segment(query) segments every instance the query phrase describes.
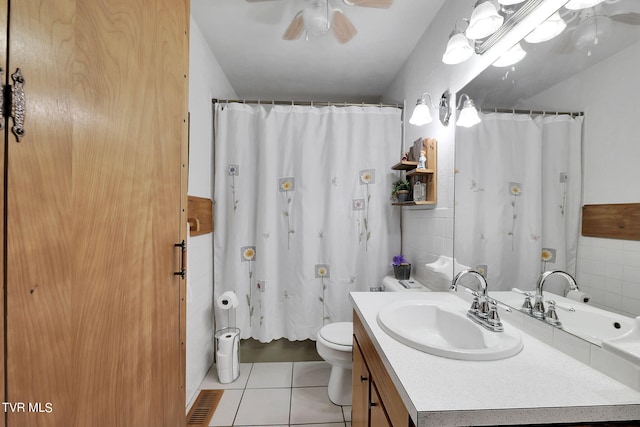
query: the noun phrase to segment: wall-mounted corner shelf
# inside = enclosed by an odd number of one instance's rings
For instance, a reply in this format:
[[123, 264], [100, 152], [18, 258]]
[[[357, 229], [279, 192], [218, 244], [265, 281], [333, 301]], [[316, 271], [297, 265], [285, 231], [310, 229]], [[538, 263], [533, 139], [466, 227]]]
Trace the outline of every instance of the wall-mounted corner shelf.
[[419, 162], [415, 161], [408, 161], [404, 160], [392, 166], [392, 170], [400, 171], [405, 173], [405, 176], [411, 183], [413, 187], [418, 180], [426, 184], [426, 200], [422, 201], [392, 202], [392, 206], [414, 206], [435, 205], [437, 202], [437, 140], [433, 138], [421, 138], [414, 142], [413, 148], [418, 156], [420, 149], [425, 151], [426, 161], [425, 168], [417, 168]]
[[406, 161], [404, 160], [400, 162], [391, 167], [392, 170], [403, 170], [408, 171], [417, 168], [418, 162], [414, 161]]

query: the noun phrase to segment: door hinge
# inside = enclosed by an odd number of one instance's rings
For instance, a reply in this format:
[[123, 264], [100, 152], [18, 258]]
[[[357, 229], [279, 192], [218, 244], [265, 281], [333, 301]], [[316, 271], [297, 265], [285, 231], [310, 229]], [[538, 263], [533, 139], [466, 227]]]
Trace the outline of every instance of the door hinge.
[[[18, 143], [25, 134], [24, 126], [26, 111], [26, 98], [24, 90], [25, 80], [19, 67], [11, 76], [14, 85], [3, 85], [0, 91], [0, 107], [1, 111], [0, 120], [0, 129], [4, 129], [7, 118], [12, 118], [13, 124], [11, 131], [15, 136]], [[4, 69], [0, 68], [0, 81], [3, 81]]]

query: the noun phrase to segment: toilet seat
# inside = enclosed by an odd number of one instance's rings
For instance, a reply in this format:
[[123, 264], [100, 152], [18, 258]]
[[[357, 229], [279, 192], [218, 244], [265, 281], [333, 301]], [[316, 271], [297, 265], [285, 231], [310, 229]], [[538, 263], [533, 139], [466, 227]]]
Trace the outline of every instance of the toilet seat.
[[351, 352], [352, 350], [353, 334], [353, 322], [337, 322], [323, 326], [318, 333], [318, 338], [325, 342], [327, 346], [336, 350]]

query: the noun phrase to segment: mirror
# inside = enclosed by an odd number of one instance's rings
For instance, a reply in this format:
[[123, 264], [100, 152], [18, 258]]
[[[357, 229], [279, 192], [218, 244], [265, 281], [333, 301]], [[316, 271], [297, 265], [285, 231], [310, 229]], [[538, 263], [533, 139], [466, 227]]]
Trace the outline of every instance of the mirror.
[[[525, 296], [509, 291], [513, 288], [534, 292], [538, 276], [545, 270], [564, 270], [575, 276], [580, 290], [590, 296], [589, 307], [596, 307], [630, 320], [640, 314], [640, 241], [586, 238], [580, 234], [581, 206], [587, 204], [640, 203], [640, 144], [638, 140], [638, 119], [634, 116], [640, 94], [640, 1], [606, 0], [595, 7], [574, 11], [562, 8], [558, 11], [568, 27], [559, 35], [543, 43], [520, 42], [527, 55], [516, 65], [501, 68], [490, 66], [460, 91], [457, 95], [467, 94], [483, 112], [481, 126], [456, 129], [456, 154], [454, 255], [459, 264], [484, 271], [491, 291], [505, 291], [494, 295], [519, 310]], [[569, 290], [566, 279], [551, 276], [543, 288], [558, 295], [558, 316], [562, 321], [563, 307], [582, 304], [561, 298]], [[575, 334], [588, 339], [588, 331]], [[528, 148], [531, 139], [536, 149]], [[563, 328], [571, 333], [569, 324]]]

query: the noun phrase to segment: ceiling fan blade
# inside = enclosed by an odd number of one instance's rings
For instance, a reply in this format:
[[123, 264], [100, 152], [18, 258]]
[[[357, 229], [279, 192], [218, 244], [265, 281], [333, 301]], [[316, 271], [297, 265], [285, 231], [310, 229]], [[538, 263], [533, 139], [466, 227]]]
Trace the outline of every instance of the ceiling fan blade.
[[357, 31], [351, 21], [339, 10], [335, 10], [333, 14], [333, 24], [332, 26], [334, 34], [340, 43], [345, 43], [352, 39], [356, 35]]
[[640, 25], [640, 13], [632, 12], [627, 12], [629, 13], [618, 14], [610, 16], [610, 19], [619, 22], [631, 25]]
[[304, 24], [303, 20], [302, 11], [300, 11], [293, 19], [283, 35], [283, 40], [293, 40], [298, 39], [302, 35], [304, 28]]
[[389, 8], [392, 4], [394, 0], [343, 0], [346, 5], [353, 6], [367, 7], [378, 8]]

